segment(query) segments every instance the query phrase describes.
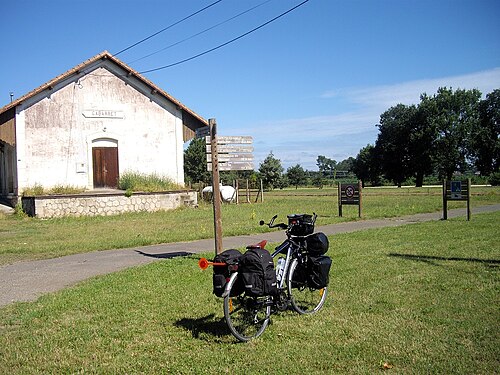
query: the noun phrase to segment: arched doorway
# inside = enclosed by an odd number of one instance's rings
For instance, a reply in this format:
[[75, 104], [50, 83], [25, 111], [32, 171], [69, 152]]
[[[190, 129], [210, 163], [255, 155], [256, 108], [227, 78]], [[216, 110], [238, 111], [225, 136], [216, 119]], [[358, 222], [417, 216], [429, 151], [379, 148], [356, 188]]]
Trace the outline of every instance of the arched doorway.
[[107, 138], [101, 138], [92, 141], [93, 180], [93, 184], [94, 188], [102, 188], [106, 187], [111, 188], [117, 188], [118, 186], [119, 175], [118, 152], [118, 143], [116, 140]]

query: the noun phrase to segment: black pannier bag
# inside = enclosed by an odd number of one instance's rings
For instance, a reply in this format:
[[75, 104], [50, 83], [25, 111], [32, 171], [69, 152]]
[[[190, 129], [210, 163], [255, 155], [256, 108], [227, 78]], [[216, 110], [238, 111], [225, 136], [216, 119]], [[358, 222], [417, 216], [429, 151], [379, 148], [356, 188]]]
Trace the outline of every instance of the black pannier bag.
[[308, 269], [306, 261], [304, 260], [299, 259], [297, 265], [294, 270], [292, 277], [291, 283], [291, 287], [294, 288], [302, 289], [306, 286], [308, 286]]
[[288, 215], [289, 233], [294, 236], [306, 236], [314, 232], [314, 226], [313, 219], [312, 215], [304, 214], [294, 214], [292, 215]]
[[306, 240], [306, 247], [309, 254], [313, 257], [323, 255], [328, 251], [329, 247], [329, 242], [328, 237], [323, 233], [319, 232], [314, 234], [307, 237]]
[[259, 248], [249, 248], [241, 258], [238, 272], [241, 277], [244, 290], [247, 295], [258, 297], [277, 294], [277, 282], [273, 259], [269, 252], [265, 249]]
[[329, 282], [329, 272], [332, 264], [331, 258], [327, 256], [322, 255], [317, 257], [309, 257], [308, 264], [308, 283], [310, 288], [316, 289], [320, 289], [328, 286]]
[[[215, 256], [214, 263], [226, 263], [226, 266], [221, 266], [213, 265], [213, 293], [218, 297], [222, 297], [227, 283], [229, 281], [230, 275], [228, 267], [238, 264], [239, 261], [242, 256], [241, 252], [235, 249], [229, 249]], [[231, 291], [231, 295], [234, 296], [242, 293], [243, 291], [240, 285], [234, 285]]]

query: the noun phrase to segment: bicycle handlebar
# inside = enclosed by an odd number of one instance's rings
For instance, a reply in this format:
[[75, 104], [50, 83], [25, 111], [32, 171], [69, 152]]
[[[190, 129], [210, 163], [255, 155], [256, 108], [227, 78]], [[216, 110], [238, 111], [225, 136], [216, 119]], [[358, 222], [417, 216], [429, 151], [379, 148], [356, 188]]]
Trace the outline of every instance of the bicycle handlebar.
[[[278, 216], [279, 215], [274, 215], [271, 219], [269, 223], [265, 224], [264, 220], [260, 220], [259, 225], [266, 225], [270, 228], [281, 228], [279, 229], [287, 230], [289, 227], [289, 225], [284, 223], [274, 224], [274, 222]], [[317, 214], [313, 212], [313, 217], [312, 221], [313, 225], [314, 225], [317, 218]]]

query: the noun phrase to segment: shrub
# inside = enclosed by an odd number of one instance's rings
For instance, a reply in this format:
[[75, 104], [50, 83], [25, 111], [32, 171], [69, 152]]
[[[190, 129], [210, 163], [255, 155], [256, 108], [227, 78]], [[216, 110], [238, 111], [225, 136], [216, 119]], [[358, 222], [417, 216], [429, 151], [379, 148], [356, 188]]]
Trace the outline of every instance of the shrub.
[[155, 174], [144, 174], [137, 172], [126, 172], [120, 176], [119, 184], [119, 188], [126, 191], [130, 192], [134, 191], [153, 192], [173, 190], [178, 190], [182, 188], [181, 186], [173, 182], [170, 178], [162, 176]]
[[85, 191], [85, 188], [68, 185], [56, 185], [50, 188], [44, 188], [41, 184], [36, 184], [31, 187], [26, 188], [21, 195], [26, 196], [30, 196], [53, 195], [76, 194]]
[[496, 171], [489, 176], [488, 180], [491, 185], [495, 186], [499, 186], [500, 184], [500, 171]]
[[36, 184], [32, 186], [25, 189], [22, 194], [24, 196], [36, 196], [45, 195], [45, 190], [42, 185], [38, 184]]

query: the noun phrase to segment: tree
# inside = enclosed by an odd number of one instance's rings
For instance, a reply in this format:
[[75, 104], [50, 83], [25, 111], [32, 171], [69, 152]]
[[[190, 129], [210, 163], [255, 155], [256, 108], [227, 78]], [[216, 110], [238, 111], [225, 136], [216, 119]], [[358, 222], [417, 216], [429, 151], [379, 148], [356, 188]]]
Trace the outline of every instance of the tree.
[[265, 187], [272, 189], [276, 187], [279, 187], [281, 178], [282, 178], [283, 168], [279, 159], [276, 159], [271, 151], [264, 161], [260, 164], [259, 171]]
[[186, 177], [186, 181], [196, 182], [201, 181], [207, 183], [211, 182], [211, 174], [207, 170], [207, 168], [205, 138], [194, 138], [184, 152], [184, 172]]
[[436, 128], [428, 119], [426, 115], [425, 107], [419, 105], [409, 125], [410, 126], [409, 145], [408, 151], [410, 155], [410, 170], [415, 179], [416, 187], [421, 187], [423, 184], [424, 177], [433, 173], [434, 169], [434, 163], [433, 158], [434, 150], [432, 146], [436, 137]]
[[399, 104], [384, 112], [380, 117], [379, 132], [375, 147], [380, 156], [381, 165], [383, 172], [387, 179], [391, 180], [400, 187], [403, 181], [412, 175], [411, 165], [410, 144], [410, 134], [416, 111], [416, 107]]
[[464, 172], [467, 168], [467, 158], [471, 152], [470, 136], [472, 131], [479, 123], [479, 105], [481, 94], [478, 89], [466, 90], [457, 89], [454, 93], [452, 89], [444, 87], [438, 89], [437, 94], [432, 97], [422, 94], [421, 99], [420, 108], [422, 106], [423, 120], [427, 122], [429, 127], [434, 129], [436, 136], [432, 144], [428, 145], [433, 149], [433, 159], [440, 178], [444, 178], [451, 179], [454, 172], [458, 170]]
[[322, 175], [327, 176], [331, 176], [333, 177], [334, 172], [337, 162], [322, 155], [317, 156], [317, 165], [319, 170]]
[[337, 162], [336, 169], [339, 171], [345, 171], [350, 172], [352, 171], [352, 167], [355, 160], [353, 157], [348, 157], [350, 158], [345, 159], [338, 163]]
[[307, 174], [305, 170], [298, 164], [294, 166], [287, 169], [286, 175], [288, 179], [288, 181], [290, 185], [294, 185], [297, 189], [299, 185], [305, 185], [307, 181]]
[[483, 176], [487, 176], [496, 171], [500, 168], [500, 89], [497, 89], [487, 95], [485, 100], [481, 101], [479, 105], [479, 115], [480, 119], [478, 125], [472, 129], [470, 144], [470, 156], [473, 161], [475, 166]]
[[361, 180], [364, 187], [366, 182], [366, 181], [370, 181], [372, 186], [376, 186], [381, 184], [381, 169], [380, 162], [377, 158], [375, 146], [369, 144], [361, 149], [353, 163], [352, 170], [355, 175]]

